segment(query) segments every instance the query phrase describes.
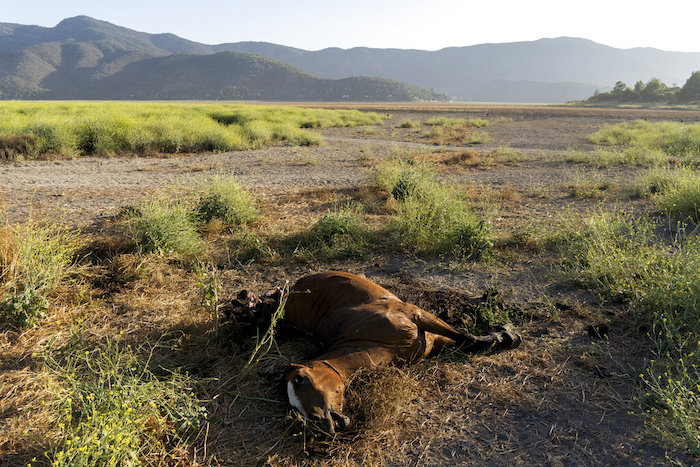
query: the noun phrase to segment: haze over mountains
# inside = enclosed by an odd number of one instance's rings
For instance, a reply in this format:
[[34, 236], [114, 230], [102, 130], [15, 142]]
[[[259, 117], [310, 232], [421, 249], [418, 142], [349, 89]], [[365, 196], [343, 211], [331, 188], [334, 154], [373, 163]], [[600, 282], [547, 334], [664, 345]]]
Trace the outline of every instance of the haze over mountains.
[[439, 100], [448, 97], [459, 100], [526, 102], [559, 102], [590, 97], [596, 89], [607, 89], [620, 79], [630, 84], [655, 77], [669, 84], [683, 84], [693, 70], [700, 70], [700, 53], [668, 52], [650, 48], [618, 49], [587, 40], [566, 37], [525, 42], [454, 47], [433, 51], [368, 48], [305, 50], [262, 42], [244, 42], [214, 45], [201, 44], [170, 34], [146, 34], [83, 16], [66, 19], [53, 28], [0, 23], [0, 98], [93, 99], [247, 99], [270, 100]]

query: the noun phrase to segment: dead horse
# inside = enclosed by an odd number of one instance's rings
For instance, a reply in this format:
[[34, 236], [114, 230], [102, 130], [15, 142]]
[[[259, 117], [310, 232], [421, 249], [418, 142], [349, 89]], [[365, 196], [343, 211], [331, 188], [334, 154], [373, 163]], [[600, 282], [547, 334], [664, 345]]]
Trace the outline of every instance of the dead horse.
[[456, 345], [469, 352], [476, 352], [489, 349], [500, 350], [516, 348], [522, 343], [520, 336], [507, 328], [486, 336], [476, 336], [458, 331], [434, 315], [414, 305], [404, 302], [377, 284], [363, 277], [344, 272], [328, 271], [300, 278], [291, 289], [285, 306], [284, 319], [285, 324], [313, 334], [328, 351], [305, 363], [292, 364], [284, 379], [289, 402], [303, 417], [320, 422], [325, 432], [333, 434], [346, 428], [350, 421], [343, 413], [346, 382], [359, 369], [395, 363], [413, 364], [448, 345]]

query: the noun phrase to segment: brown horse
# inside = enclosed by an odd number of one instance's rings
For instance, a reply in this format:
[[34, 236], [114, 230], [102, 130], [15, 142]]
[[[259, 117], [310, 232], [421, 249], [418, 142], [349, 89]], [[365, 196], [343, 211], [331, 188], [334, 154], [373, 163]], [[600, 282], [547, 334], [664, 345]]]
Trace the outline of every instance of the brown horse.
[[284, 380], [290, 404], [305, 418], [320, 421], [325, 431], [332, 434], [347, 427], [349, 420], [343, 413], [344, 397], [347, 381], [360, 368], [391, 364], [413, 364], [448, 345], [459, 345], [466, 351], [475, 352], [490, 349], [499, 350], [516, 348], [522, 340], [515, 332], [504, 329], [487, 336], [475, 336], [458, 331], [434, 315], [416, 306], [402, 301], [382, 287], [365, 278], [348, 273], [329, 271], [300, 278], [290, 291], [285, 308], [284, 321], [291, 326], [312, 333], [327, 350], [324, 354], [304, 363], [292, 365]]

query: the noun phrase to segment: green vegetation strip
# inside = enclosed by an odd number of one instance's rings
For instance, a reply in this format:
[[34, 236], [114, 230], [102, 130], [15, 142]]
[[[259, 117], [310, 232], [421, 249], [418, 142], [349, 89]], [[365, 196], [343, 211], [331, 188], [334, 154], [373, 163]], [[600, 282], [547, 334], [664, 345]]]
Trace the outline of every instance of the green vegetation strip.
[[638, 153], [645, 150], [649, 151], [651, 160], [659, 160], [658, 154], [652, 152], [661, 151], [669, 158], [677, 158], [686, 163], [700, 164], [700, 123], [691, 124], [675, 122], [650, 122], [642, 120], [632, 122], [623, 123], [600, 130], [589, 137], [592, 143], [616, 146], [623, 146], [634, 149], [630, 154], [628, 150], [622, 151], [626, 158], [636, 159], [645, 158]]
[[308, 129], [377, 124], [383, 121], [377, 113], [364, 113], [354, 110], [309, 109], [281, 106], [276, 107], [251, 105], [123, 103], [6, 102], [0, 104], [0, 157], [12, 159], [51, 157], [72, 157], [80, 155], [110, 156], [124, 154], [147, 155], [157, 153], [183, 153], [243, 150], [277, 144], [302, 145], [320, 144], [321, 136]]

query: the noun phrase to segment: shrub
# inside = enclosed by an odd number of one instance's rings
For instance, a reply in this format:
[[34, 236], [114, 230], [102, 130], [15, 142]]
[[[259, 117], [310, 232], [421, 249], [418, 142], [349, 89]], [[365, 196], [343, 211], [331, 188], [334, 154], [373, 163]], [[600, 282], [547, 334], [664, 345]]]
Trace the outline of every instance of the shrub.
[[62, 280], [67, 272], [77, 247], [77, 233], [57, 224], [39, 222], [31, 217], [24, 225], [10, 226], [6, 224], [0, 228], [0, 303], [0, 315], [4, 319], [17, 322], [22, 326], [42, 317], [49, 306], [49, 295]]
[[181, 202], [166, 200], [161, 198], [145, 203], [138, 212], [127, 223], [129, 233], [139, 246], [143, 252], [155, 252], [159, 254], [165, 254], [173, 252], [190, 256], [195, 255], [203, 251], [205, 246], [203, 241], [199, 235], [189, 210]]

